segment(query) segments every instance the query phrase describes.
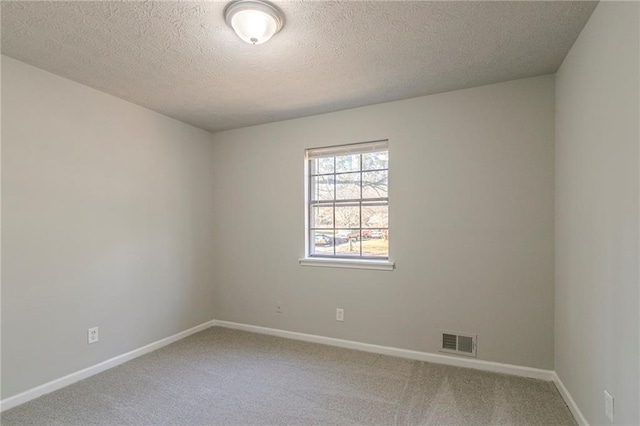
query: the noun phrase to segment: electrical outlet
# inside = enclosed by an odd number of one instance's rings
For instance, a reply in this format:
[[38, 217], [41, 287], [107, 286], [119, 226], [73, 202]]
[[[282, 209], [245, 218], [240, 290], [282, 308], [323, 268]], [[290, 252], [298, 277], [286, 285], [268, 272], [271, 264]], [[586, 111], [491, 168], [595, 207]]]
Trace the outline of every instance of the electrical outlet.
[[277, 302], [276, 307], [276, 311], [277, 313], [281, 313], [283, 312], [282, 308], [282, 304], [281, 302]]
[[88, 344], [90, 344], [98, 342], [99, 338], [98, 331], [98, 327], [88, 328]]
[[606, 390], [604, 391], [605, 409], [605, 413], [610, 422], [613, 423], [614, 415], [614, 400], [612, 395]]
[[336, 311], [336, 320], [339, 321], [344, 321], [344, 309], [342, 308], [337, 308]]

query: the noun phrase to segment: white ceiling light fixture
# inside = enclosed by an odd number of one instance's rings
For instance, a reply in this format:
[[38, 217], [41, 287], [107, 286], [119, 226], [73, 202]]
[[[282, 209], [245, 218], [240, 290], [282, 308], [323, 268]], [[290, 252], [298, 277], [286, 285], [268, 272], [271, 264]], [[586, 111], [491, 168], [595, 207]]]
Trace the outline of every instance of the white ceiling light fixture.
[[284, 26], [284, 14], [280, 10], [270, 3], [260, 0], [238, 0], [227, 5], [224, 11], [225, 19], [227, 23], [237, 34], [241, 39], [251, 44], [261, 44], [267, 41]]

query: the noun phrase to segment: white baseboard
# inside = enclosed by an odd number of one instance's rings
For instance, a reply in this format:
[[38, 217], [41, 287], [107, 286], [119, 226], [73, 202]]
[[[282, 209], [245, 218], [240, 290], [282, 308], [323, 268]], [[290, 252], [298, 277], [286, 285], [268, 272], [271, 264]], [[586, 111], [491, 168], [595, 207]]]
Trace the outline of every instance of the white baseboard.
[[581, 426], [590, 426], [583, 414], [567, 389], [555, 371], [553, 373], [553, 381], [562, 397], [569, 408], [575, 419], [577, 423]]
[[215, 320], [214, 325], [222, 327], [287, 338], [292, 339], [369, 352], [416, 360], [493, 372], [549, 381], [554, 381], [554, 371], [481, 360], [466, 358], [460, 358], [447, 355], [416, 351], [340, 339], [270, 328], [224, 321]]
[[216, 323], [212, 320], [147, 345], [76, 372], [70, 374], [0, 401], [0, 412], [4, 411], [27, 402], [45, 394], [52, 392], [121, 364], [175, 342], [193, 334], [211, 327]]
[[0, 412], [4, 411], [114, 367], [158, 349], [213, 326], [217, 326], [304, 341], [410, 359], [499, 373], [544, 380], [553, 381], [578, 423], [582, 426], [589, 426], [587, 421], [555, 371], [473, 359], [460, 358], [447, 355], [416, 351], [308, 334], [238, 323], [216, 320], [212, 320], [189, 329], [89, 367], [31, 389], [0, 401]]

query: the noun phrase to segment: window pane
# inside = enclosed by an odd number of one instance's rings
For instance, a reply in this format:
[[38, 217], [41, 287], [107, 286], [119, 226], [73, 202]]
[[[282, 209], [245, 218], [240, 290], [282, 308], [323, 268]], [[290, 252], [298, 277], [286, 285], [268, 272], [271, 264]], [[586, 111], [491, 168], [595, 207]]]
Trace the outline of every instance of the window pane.
[[329, 157], [325, 158], [318, 158], [310, 160], [311, 166], [311, 174], [319, 174], [334, 173], [334, 157]]
[[354, 155], [339, 156], [335, 157], [336, 163], [336, 168], [335, 172], [337, 173], [355, 171], [360, 171], [360, 154], [352, 154]]
[[360, 210], [359, 206], [354, 206], [350, 205], [346, 206], [340, 205], [336, 205], [335, 210], [335, 220], [336, 228], [360, 228]]
[[331, 176], [316, 176], [311, 178], [311, 200], [334, 200], [334, 176], [330, 175]]
[[383, 151], [381, 152], [366, 153], [362, 155], [362, 169], [367, 170], [388, 169], [388, 151]]
[[360, 256], [360, 246], [361, 242], [359, 237], [356, 239], [355, 235], [359, 234], [359, 231], [353, 231], [354, 236], [347, 239], [347, 241], [340, 244], [336, 243], [336, 255], [347, 256]]
[[334, 239], [331, 232], [317, 231], [313, 231], [311, 234], [313, 238], [310, 243], [311, 247], [311, 254], [332, 255], [334, 254]]
[[358, 173], [349, 173], [336, 175], [336, 199], [341, 200], [352, 200], [361, 198], [360, 187], [360, 181], [361, 175], [358, 171]]
[[[309, 232], [309, 254], [320, 256], [358, 258], [362, 256], [367, 257], [388, 258], [388, 171], [389, 157], [384, 143], [379, 146], [348, 145], [308, 151], [313, 158], [308, 160], [309, 182], [308, 190], [309, 210], [308, 224]], [[366, 149], [376, 149], [379, 151], [366, 151]], [[325, 157], [321, 155], [334, 155]]]
[[388, 205], [369, 205], [364, 203], [362, 207], [362, 228], [388, 228]]
[[312, 223], [314, 228], [333, 228], [333, 208], [331, 207], [313, 205], [312, 208], [313, 221]]
[[362, 172], [362, 186], [363, 198], [388, 198], [388, 171], [379, 171], [375, 172]]
[[371, 230], [371, 233], [375, 235], [374, 237], [367, 238], [362, 241], [362, 255], [369, 257], [388, 257], [389, 250], [388, 247], [388, 231], [384, 230]]

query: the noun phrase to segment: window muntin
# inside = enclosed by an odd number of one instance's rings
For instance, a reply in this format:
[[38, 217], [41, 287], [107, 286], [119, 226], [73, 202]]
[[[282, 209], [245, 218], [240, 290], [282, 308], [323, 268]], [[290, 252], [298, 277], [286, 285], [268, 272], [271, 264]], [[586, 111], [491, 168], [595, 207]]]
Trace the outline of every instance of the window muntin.
[[365, 143], [307, 150], [307, 200], [308, 256], [313, 257], [364, 259], [375, 259], [384, 260], [389, 258], [389, 205], [388, 182], [389, 158], [387, 141], [378, 141]]

